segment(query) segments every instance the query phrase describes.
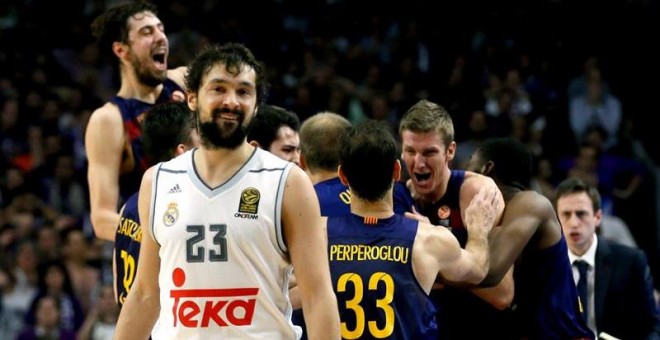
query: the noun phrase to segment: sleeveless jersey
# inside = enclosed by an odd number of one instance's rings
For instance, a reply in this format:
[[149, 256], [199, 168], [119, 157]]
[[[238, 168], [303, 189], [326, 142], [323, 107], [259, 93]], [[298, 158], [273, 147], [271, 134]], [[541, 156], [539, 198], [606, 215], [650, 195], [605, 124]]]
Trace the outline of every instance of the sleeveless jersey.
[[[109, 101], [117, 105], [121, 114], [127, 138], [122, 155], [119, 187], [120, 193], [120, 203], [123, 203], [129, 196], [138, 191], [143, 173], [149, 168], [152, 164], [143, 151], [141, 140], [141, 123], [144, 117], [144, 113], [156, 104], [144, 102], [133, 98], [124, 98], [117, 96], [112, 96]], [[155, 103], [157, 104], [167, 102], [171, 100], [172, 96], [176, 91], [185, 92], [177, 83], [170, 79], [166, 79], [163, 84], [163, 88]]]
[[290, 322], [292, 308], [288, 298], [288, 286], [292, 270], [283, 236], [281, 221], [281, 206], [286, 181], [292, 164], [256, 147], [249, 160], [226, 182], [215, 188], [210, 188], [199, 178], [193, 162], [194, 149], [167, 162], [159, 164], [154, 172], [150, 227], [155, 241], [159, 244], [160, 268], [159, 276], [160, 304], [159, 326], [152, 334], [153, 338], [206, 339], [295, 339], [300, 337], [300, 329]]
[[456, 237], [463, 249], [467, 241], [467, 231], [462, 220], [460, 206], [460, 189], [465, 177], [465, 170], [451, 170], [451, 173], [446, 192], [440, 200], [434, 203], [418, 207], [421, 214], [429, 218], [431, 224], [438, 226], [443, 226], [449, 228]]
[[396, 214], [388, 219], [379, 219], [348, 214], [329, 218], [327, 223], [331, 277], [337, 298], [340, 313], [342, 337], [352, 339], [434, 339], [437, 335], [437, 327], [435, 319], [435, 309], [432, 302], [417, 281], [412, 268], [412, 250], [418, 226], [418, 222]]
[[[320, 182], [314, 185], [319, 201], [322, 216], [337, 216], [350, 213], [350, 191], [347, 185], [342, 184], [339, 178], [335, 178]], [[400, 182], [395, 182], [393, 194], [394, 212], [398, 214], [403, 214], [406, 212], [411, 212], [414, 202], [408, 190], [404, 184]]]
[[593, 334], [586, 324], [581, 314], [577, 290], [573, 278], [572, 267], [569, 260], [566, 242], [562, 231], [561, 240], [554, 245], [543, 250], [533, 249], [525, 249], [520, 259], [516, 264], [514, 272], [515, 284], [515, 295], [514, 300], [516, 324], [521, 336], [532, 339], [563, 339], [594, 338]]
[[123, 306], [125, 300], [129, 290], [134, 281], [138, 262], [142, 237], [142, 231], [138, 211], [138, 194], [134, 193], [127, 201], [124, 206], [116, 233], [114, 246], [115, 268], [116, 276], [115, 278], [116, 296], [119, 306]]
[[[430, 295], [438, 310], [437, 319], [440, 336], [439, 339], [476, 339], [481, 338], [504, 339], [510, 339], [511, 311], [500, 311], [465, 289], [448, 285], [441, 289], [433, 289]], [[460, 244], [463, 249], [467, 242], [467, 230], [461, 217], [460, 200], [460, 190], [465, 178], [465, 170], [452, 170], [446, 192], [439, 201], [419, 208], [420, 213], [429, 218], [432, 224], [449, 228]], [[474, 327], [474, 320], [479, 320], [479, 327]]]

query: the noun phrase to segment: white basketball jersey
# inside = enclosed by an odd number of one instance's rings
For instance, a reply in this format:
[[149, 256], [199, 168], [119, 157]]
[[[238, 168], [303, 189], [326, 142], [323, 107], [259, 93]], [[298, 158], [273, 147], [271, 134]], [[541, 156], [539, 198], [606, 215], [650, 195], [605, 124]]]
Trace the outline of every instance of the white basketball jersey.
[[281, 220], [282, 197], [287, 177], [293, 163], [286, 162], [258, 147], [241, 169], [230, 179], [218, 187], [211, 188], [201, 181], [193, 164], [193, 150], [159, 165], [154, 172], [150, 227], [155, 240], [160, 246], [160, 307], [159, 325], [152, 335], [154, 339], [166, 338], [191, 339], [298, 339], [301, 335], [300, 327], [293, 325], [290, 320], [292, 310], [288, 297], [289, 279], [292, 271], [282, 233]]

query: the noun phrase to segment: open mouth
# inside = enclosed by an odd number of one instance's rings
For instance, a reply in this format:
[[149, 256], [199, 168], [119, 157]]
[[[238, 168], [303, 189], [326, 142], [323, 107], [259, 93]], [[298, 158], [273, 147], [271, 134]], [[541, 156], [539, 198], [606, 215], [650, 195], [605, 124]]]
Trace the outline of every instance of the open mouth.
[[156, 65], [159, 69], [164, 69], [167, 67], [166, 62], [166, 54], [164, 53], [154, 53], [152, 57]]
[[414, 173], [415, 178], [418, 183], [422, 183], [427, 181], [430, 179], [431, 175], [430, 173], [421, 174], [419, 173]]

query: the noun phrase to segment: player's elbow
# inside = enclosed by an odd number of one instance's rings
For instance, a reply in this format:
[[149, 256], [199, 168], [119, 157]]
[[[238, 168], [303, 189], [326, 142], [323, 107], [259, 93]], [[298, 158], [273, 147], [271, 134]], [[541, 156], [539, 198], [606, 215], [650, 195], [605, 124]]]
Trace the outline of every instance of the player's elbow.
[[505, 294], [499, 295], [497, 297], [490, 301], [491, 305], [495, 308], [499, 310], [504, 310], [508, 309], [511, 305], [513, 301], [513, 293], [509, 294]]
[[479, 283], [479, 287], [488, 288], [486, 287], [491, 287], [495, 286], [501, 282], [503, 275], [499, 275], [491, 273], [487, 274], [484, 279]]
[[115, 232], [114, 234], [114, 228], [110, 228], [106, 226], [107, 220], [102, 213], [96, 212], [93, 209], [90, 214], [90, 221], [91, 221], [94, 233], [97, 238], [109, 241], [114, 241]]

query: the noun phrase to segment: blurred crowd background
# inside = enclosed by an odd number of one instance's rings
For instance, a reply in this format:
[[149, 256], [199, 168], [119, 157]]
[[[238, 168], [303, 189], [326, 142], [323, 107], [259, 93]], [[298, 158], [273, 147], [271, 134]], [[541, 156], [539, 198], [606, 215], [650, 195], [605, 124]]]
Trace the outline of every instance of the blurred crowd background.
[[[402, 114], [419, 99], [426, 98], [446, 106], [455, 121], [458, 156], [453, 166], [461, 169], [478, 143], [487, 137], [513, 135], [527, 144], [535, 157], [534, 188], [551, 198], [555, 184], [569, 176], [579, 176], [597, 185], [604, 200], [604, 213], [629, 229], [635, 244], [647, 252], [657, 287], [660, 282], [660, 148], [655, 114], [660, 100], [658, 34], [660, 27], [659, 3], [648, 0], [579, 1], [458, 1], [449, 3], [419, 0], [402, 1], [294, 0], [258, 1], [156, 1], [170, 41], [169, 67], [184, 65], [206, 43], [236, 41], [246, 44], [268, 67], [271, 86], [268, 102], [292, 110], [303, 120], [320, 111], [334, 111], [356, 122], [370, 117], [391, 122], [394, 134]], [[81, 325], [86, 317], [114, 307], [103, 300], [103, 291], [112, 281], [111, 246], [95, 239], [89, 220], [84, 139], [86, 123], [92, 111], [116, 92], [119, 80], [113, 56], [96, 47], [89, 26], [95, 16], [118, 1], [104, 0], [1, 0], [0, 5], [0, 291], [1, 298], [0, 338], [9, 339], [22, 314], [34, 313], [33, 298], [49, 287], [51, 268], [64, 263], [63, 286], [80, 307], [65, 311], [73, 324]]]

